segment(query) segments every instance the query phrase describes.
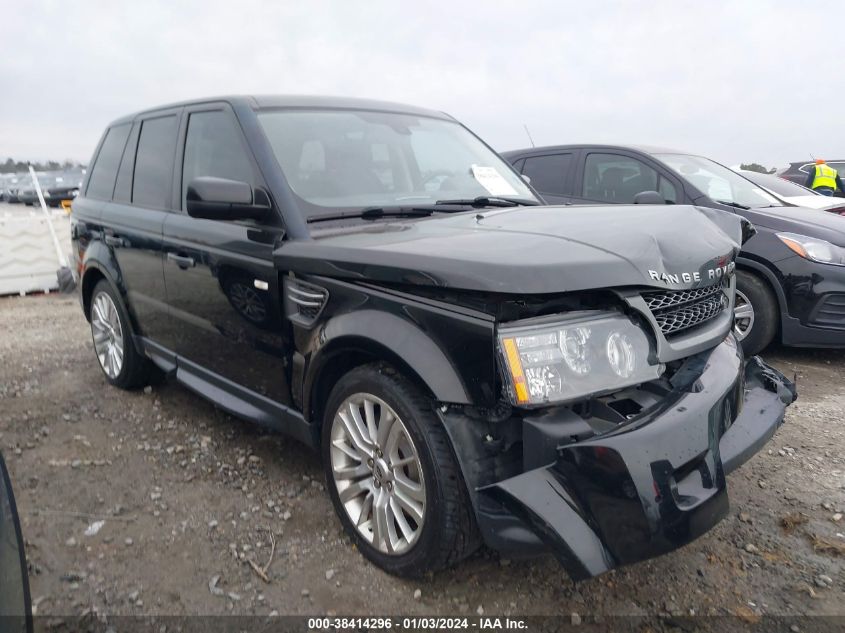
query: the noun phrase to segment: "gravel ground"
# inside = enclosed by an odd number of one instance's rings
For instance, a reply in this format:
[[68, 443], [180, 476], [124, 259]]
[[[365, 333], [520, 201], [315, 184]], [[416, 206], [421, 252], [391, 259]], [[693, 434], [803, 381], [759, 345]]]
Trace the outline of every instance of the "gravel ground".
[[[489, 614], [586, 616], [688, 614], [734, 614], [753, 622], [757, 615], [845, 614], [845, 519], [845, 385], [843, 352], [772, 349], [764, 357], [799, 382], [799, 399], [789, 410], [786, 423], [766, 448], [729, 479], [732, 514], [707, 535], [677, 552], [575, 585], [551, 558], [510, 562], [485, 549], [456, 568], [417, 582], [394, 579], [364, 561], [344, 535], [330, 505], [317, 456], [294, 442], [234, 419], [175, 383], [125, 393], [107, 385], [93, 355], [89, 332], [76, 298], [51, 295], [0, 300], [0, 442], [15, 484], [27, 547], [34, 604], [39, 615], [74, 616], [90, 610], [102, 614], [385, 614]], [[266, 571], [266, 583], [247, 561]]]

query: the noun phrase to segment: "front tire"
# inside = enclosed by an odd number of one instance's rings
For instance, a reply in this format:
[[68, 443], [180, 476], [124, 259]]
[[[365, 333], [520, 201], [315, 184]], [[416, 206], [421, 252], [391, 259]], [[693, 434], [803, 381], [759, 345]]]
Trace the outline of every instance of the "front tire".
[[89, 316], [95, 353], [99, 362], [100, 367], [109, 383], [122, 389], [130, 389], [148, 385], [151, 367], [149, 359], [139, 353], [132, 340], [131, 327], [126, 309], [119, 295], [107, 280], [101, 279], [94, 288], [90, 299]]
[[333, 504], [345, 530], [365, 557], [388, 573], [413, 578], [454, 564], [474, 552], [480, 542], [468, 494], [446, 432], [432, 409], [431, 400], [414, 384], [388, 365], [379, 363], [355, 368], [340, 379], [328, 398], [322, 433], [322, 452], [327, 484]]
[[754, 274], [744, 271], [737, 271], [736, 294], [734, 314], [734, 333], [741, 344], [745, 355], [749, 356], [757, 354], [769, 345], [777, 332], [779, 313], [777, 301], [770, 289], [764, 281]]

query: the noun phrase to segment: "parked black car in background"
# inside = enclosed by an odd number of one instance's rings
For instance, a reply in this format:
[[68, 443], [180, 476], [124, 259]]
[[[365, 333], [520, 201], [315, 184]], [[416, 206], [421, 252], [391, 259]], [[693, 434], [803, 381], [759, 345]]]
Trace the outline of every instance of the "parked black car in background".
[[[745, 243], [737, 260], [737, 295], [734, 331], [747, 354], [757, 354], [775, 338], [787, 346], [845, 347], [845, 222], [841, 217], [821, 211], [789, 206], [730, 169], [707, 158], [659, 148], [610, 145], [562, 145], [509, 151], [502, 154], [525, 176], [548, 203], [581, 205], [632, 204], [639, 193], [655, 190], [666, 204], [689, 204], [716, 208], [742, 216], [754, 224], [758, 233]], [[679, 232], [686, 230], [679, 221], [676, 225]]]
[[[35, 186], [32, 181], [31, 177], [27, 176], [21, 183], [20, 187], [17, 192], [18, 201], [28, 206], [39, 205], [39, 200]], [[38, 176], [40, 185], [42, 189], [42, 194], [44, 193], [44, 189], [52, 184], [52, 178], [45, 175]]]
[[84, 175], [81, 173], [70, 172], [57, 175], [52, 180], [42, 184], [42, 193], [46, 203], [51, 207], [58, 207], [64, 202], [70, 202], [77, 197]]
[[70, 218], [81, 302], [91, 328], [95, 353], [108, 383], [125, 388], [144, 386], [153, 367], [236, 415], [287, 433], [321, 452], [328, 490], [343, 527], [364, 556], [392, 574], [417, 575], [456, 563], [482, 544], [519, 555], [552, 551], [575, 579], [674, 550], [706, 532], [728, 513], [727, 476], [769, 440], [795, 396], [793, 384], [756, 357], [745, 361], [733, 335], [734, 261], [743, 239], [742, 222], [735, 216], [692, 206], [612, 206], [566, 210], [543, 206], [516, 172], [476, 136], [444, 113], [390, 103], [311, 97], [236, 97], [171, 105], [119, 119], [106, 129]]
[[[801, 185], [805, 185], [809, 174], [812, 173], [815, 166], [815, 160], [792, 162], [788, 167], [778, 171], [776, 175]], [[827, 164], [838, 171], [841, 176], [845, 179], [845, 160], [839, 159], [833, 160], [826, 160]], [[836, 191], [834, 197], [845, 197], [845, 192]]]
[[[63, 201], [72, 201], [77, 196], [85, 174], [78, 172], [50, 172], [39, 174], [37, 177], [45, 202], [50, 207], [59, 207]], [[17, 200], [28, 206], [39, 205], [37, 193], [31, 178], [28, 174], [20, 180], [19, 189], [16, 193]]]

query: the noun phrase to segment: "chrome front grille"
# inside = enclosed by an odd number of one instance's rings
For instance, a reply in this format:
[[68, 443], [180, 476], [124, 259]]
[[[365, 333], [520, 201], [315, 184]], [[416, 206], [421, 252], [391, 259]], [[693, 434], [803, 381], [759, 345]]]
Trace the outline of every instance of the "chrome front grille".
[[650, 310], [654, 312], [671, 307], [685, 304], [700, 300], [722, 291], [723, 286], [720, 284], [688, 290], [645, 293], [642, 296]]
[[667, 335], [677, 333], [704, 323], [717, 316], [728, 304], [727, 297], [724, 292], [725, 282], [709, 286], [688, 290], [651, 292], [643, 293], [642, 297], [655, 319], [663, 334]]

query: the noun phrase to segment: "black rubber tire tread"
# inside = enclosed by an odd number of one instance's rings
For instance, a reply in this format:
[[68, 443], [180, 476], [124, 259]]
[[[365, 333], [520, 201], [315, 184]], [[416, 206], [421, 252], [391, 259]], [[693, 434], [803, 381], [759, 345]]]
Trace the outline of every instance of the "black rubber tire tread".
[[[138, 352], [132, 338], [132, 329], [126, 308], [119, 294], [107, 279], [101, 279], [95, 286], [92, 292], [89, 306], [93, 306], [95, 297], [102, 292], [108, 294], [116, 306], [124, 339], [124, 356], [121, 371], [116, 378], [112, 379], [103, 371], [104, 376], [108, 382], [114, 386], [128, 390], [139, 388], [150, 384], [152, 365], [150, 360]], [[91, 322], [91, 313], [92, 307], [89, 307], [88, 321]], [[93, 327], [92, 329], [92, 342], [93, 340]], [[99, 360], [96, 361], [99, 367]]]
[[750, 333], [740, 342], [746, 356], [751, 356], [759, 353], [771, 343], [777, 332], [780, 313], [777, 301], [767, 283], [754, 274], [740, 269], [737, 273], [737, 290], [743, 292], [750, 302], [754, 310], [754, 323]]
[[[448, 435], [433, 409], [433, 401], [418, 386], [387, 363], [379, 362], [354, 368], [336, 383], [328, 399], [323, 424], [322, 453], [327, 485], [333, 504], [345, 530], [365, 557], [387, 572], [398, 576], [413, 578], [454, 565], [473, 553], [482, 544], [470, 499]], [[389, 556], [378, 551], [359, 535], [339, 500], [331, 473], [330, 446], [330, 430], [334, 413], [346, 397], [359, 392], [371, 393], [388, 403], [405, 423], [420, 454], [427, 491], [433, 491], [427, 500], [426, 519], [419, 540], [409, 552], [398, 556]]]

